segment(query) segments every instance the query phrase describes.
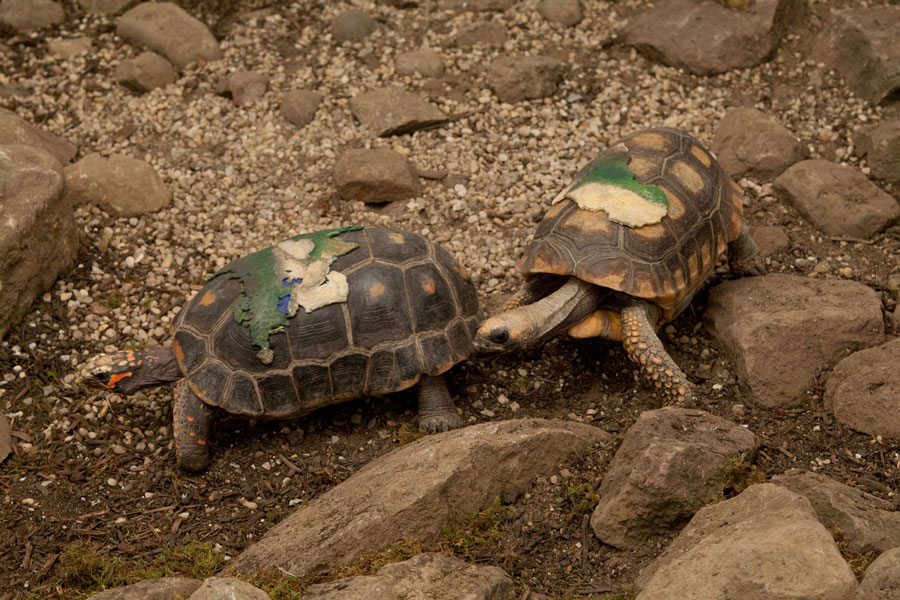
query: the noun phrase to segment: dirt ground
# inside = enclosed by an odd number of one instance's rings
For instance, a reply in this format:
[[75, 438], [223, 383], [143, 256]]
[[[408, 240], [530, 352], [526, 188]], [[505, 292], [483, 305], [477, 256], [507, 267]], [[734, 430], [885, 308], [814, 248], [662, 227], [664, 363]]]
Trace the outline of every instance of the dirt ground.
[[[153, 563], [160, 573], [197, 574], [196, 548], [215, 565], [224, 565], [293, 509], [349, 477], [361, 466], [418, 436], [414, 421], [415, 397], [410, 393], [346, 403], [291, 422], [222, 421], [218, 429], [210, 470], [192, 476], [176, 469], [172, 447], [170, 389], [144, 393], [144, 401], [133, 406], [106, 403], [116, 418], [87, 423], [84, 408], [98, 392], [59, 383], [73, 369], [63, 357], [81, 348], [74, 339], [43, 343], [40, 336], [69, 328], [73, 318], [56, 299], [36, 302], [33, 313], [9, 333], [0, 349], [0, 373], [15, 374], [3, 389], [3, 402], [12, 401], [15, 453], [0, 468], [0, 598], [79, 598], [106, 585], [125, 582]], [[598, 543], [586, 525], [608, 457], [598, 452], [575, 459], [495, 510], [487, 527], [463, 514], [459, 525], [475, 537], [464, 543], [450, 536], [441, 547], [476, 561], [502, 566], [527, 590], [557, 598], [599, 598], [608, 593], [627, 594], [639, 570], [664, 548], [665, 538], [637, 553], [621, 552]], [[842, 428], [822, 406], [827, 371], [807, 394], [808, 402], [790, 411], [755, 408], [738, 385], [729, 365], [699, 322], [707, 301], [704, 290], [662, 336], [667, 348], [699, 390], [701, 408], [743, 424], [763, 441], [753, 467], [768, 477], [794, 467], [815, 470], [889, 500], [896, 500], [900, 477], [899, 441], [878, 439]], [[524, 354], [473, 358], [452, 370], [449, 385], [466, 423], [521, 417], [575, 419], [622, 436], [641, 412], [660, 405], [618, 345], [601, 341], [559, 339]], [[833, 241], [815, 231], [793, 209], [750, 192], [747, 219], [752, 226], [783, 226], [793, 243], [789, 253], [773, 256], [769, 271], [812, 274], [811, 256], [853, 269], [853, 278], [879, 290], [889, 310], [895, 302], [887, 288], [887, 277], [900, 269], [900, 227], [895, 226], [866, 243]], [[726, 76], [703, 81], [703, 85], [728, 85], [735, 105], [760, 105], [771, 114], [783, 109], [783, 98], [805, 94], [788, 74], [808, 40], [793, 36], [778, 53], [778, 68], [764, 70], [761, 82]], [[85, 246], [78, 269], [66, 277], [78, 288], [92, 285], [89, 265], [101, 258], [95, 246]], [[69, 429], [45, 437], [55, 402], [68, 406]], [[183, 290], [173, 285], [160, 307], [164, 312], [185, 302]], [[650, 67], [647, 61], [626, 48], [611, 44], [609, 54]], [[848, 136], [853, 119], [834, 122], [835, 148]], [[190, 557], [186, 562], [155, 563], [164, 548]], [[144, 437], [140, 445], [118, 443], [137, 428]], [[496, 306], [502, 293], [482, 294], [487, 306]], [[710, 285], [729, 277], [724, 264]], [[327, 202], [320, 209], [340, 214], [342, 208]], [[139, 271], [121, 275], [140, 286]], [[682, 74], [685, 85], [698, 85], [698, 78]], [[16, 53], [30, 52], [24, 43], [12, 46]], [[587, 81], [580, 93], [597, 93]], [[826, 159], [829, 140], [819, 140]], [[622, 12], [637, 10], [639, 4], [629, 3]]]

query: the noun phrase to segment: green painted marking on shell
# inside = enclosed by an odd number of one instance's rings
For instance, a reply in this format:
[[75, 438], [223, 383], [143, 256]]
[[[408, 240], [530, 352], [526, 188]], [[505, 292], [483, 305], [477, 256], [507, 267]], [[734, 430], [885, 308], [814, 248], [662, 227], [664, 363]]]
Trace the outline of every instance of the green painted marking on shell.
[[274, 354], [268, 343], [270, 335], [282, 331], [301, 306], [307, 313], [326, 305], [346, 301], [350, 291], [345, 276], [338, 272], [330, 272], [329, 267], [335, 259], [357, 248], [356, 244], [341, 241], [335, 237], [343, 233], [363, 229], [360, 227], [343, 227], [294, 236], [275, 245], [234, 261], [216, 273], [209, 281], [224, 275], [241, 280], [242, 292], [233, 305], [234, 317], [237, 322], [250, 330], [252, 343], [260, 348], [258, 356], [264, 364], [271, 364]]
[[557, 196], [554, 203], [566, 198], [574, 200], [579, 207], [585, 210], [597, 211], [602, 210], [608, 214], [610, 220], [631, 227], [638, 227], [658, 222], [667, 214], [668, 202], [665, 192], [656, 185], [644, 185], [637, 180], [635, 175], [628, 167], [630, 156], [626, 148], [619, 146], [606, 150], [577, 173], [572, 184]]

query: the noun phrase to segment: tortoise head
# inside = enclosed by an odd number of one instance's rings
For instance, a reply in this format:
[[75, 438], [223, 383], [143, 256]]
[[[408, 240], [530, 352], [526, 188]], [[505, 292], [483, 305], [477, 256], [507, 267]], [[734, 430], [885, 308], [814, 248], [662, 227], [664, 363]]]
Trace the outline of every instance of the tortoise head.
[[516, 308], [503, 312], [484, 321], [479, 328], [475, 336], [474, 345], [477, 352], [505, 352], [527, 347], [540, 339], [542, 333], [538, 325], [527, 311]]
[[171, 349], [158, 348], [150, 350], [130, 350], [94, 356], [83, 364], [79, 374], [81, 379], [121, 394], [130, 394], [142, 389], [153, 387], [176, 380], [182, 377]]

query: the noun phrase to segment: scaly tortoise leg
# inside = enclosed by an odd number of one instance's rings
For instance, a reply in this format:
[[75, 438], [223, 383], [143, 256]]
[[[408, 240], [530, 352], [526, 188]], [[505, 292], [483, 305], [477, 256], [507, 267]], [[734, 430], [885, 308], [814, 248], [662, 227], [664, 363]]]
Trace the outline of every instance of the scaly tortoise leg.
[[761, 256], [757, 245], [750, 235], [746, 224], [743, 224], [740, 236], [728, 244], [728, 261], [732, 271], [743, 276], [757, 276], [766, 274], [765, 262]]
[[462, 423], [451, 398], [443, 376], [423, 376], [419, 384], [419, 408], [418, 413], [419, 429], [427, 433], [436, 433], [458, 428]]
[[688, 400], [694, 401], [692, 387], [687, 378], [666, 351], [656, 334], [649, 315], [650, 307], [647, 302], [634, 298], [622, 310], [622, 335], [624, 347], [630, 359], [640, 365], [643, 375], [652, 382], [663, 399], [664, 405], [683, 405]]
[[197, 397], [191, 389], [186, 380], [182, 380], [176, 385], [174, 393], [173, 416], [173, 431], [178, 465], [183, 469], [190, 471], [199, 471], [205, 469], [210, 461], [209, 435], [214, 414], [215, 408], [207, 404]]

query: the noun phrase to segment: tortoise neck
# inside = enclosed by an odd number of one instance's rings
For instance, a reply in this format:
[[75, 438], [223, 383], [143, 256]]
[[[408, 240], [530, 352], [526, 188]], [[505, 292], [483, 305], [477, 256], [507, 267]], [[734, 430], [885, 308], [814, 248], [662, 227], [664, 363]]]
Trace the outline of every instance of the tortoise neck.
[[569, 328], [589, 316], [600, 302], [605, 294], [601, 288], [571, 276], [560, 288], [538, 301], [521, 307], [515, 310], [522, 310], [528, 313], [535, 326], [528, 336], [532, 343], [545, 339]]

